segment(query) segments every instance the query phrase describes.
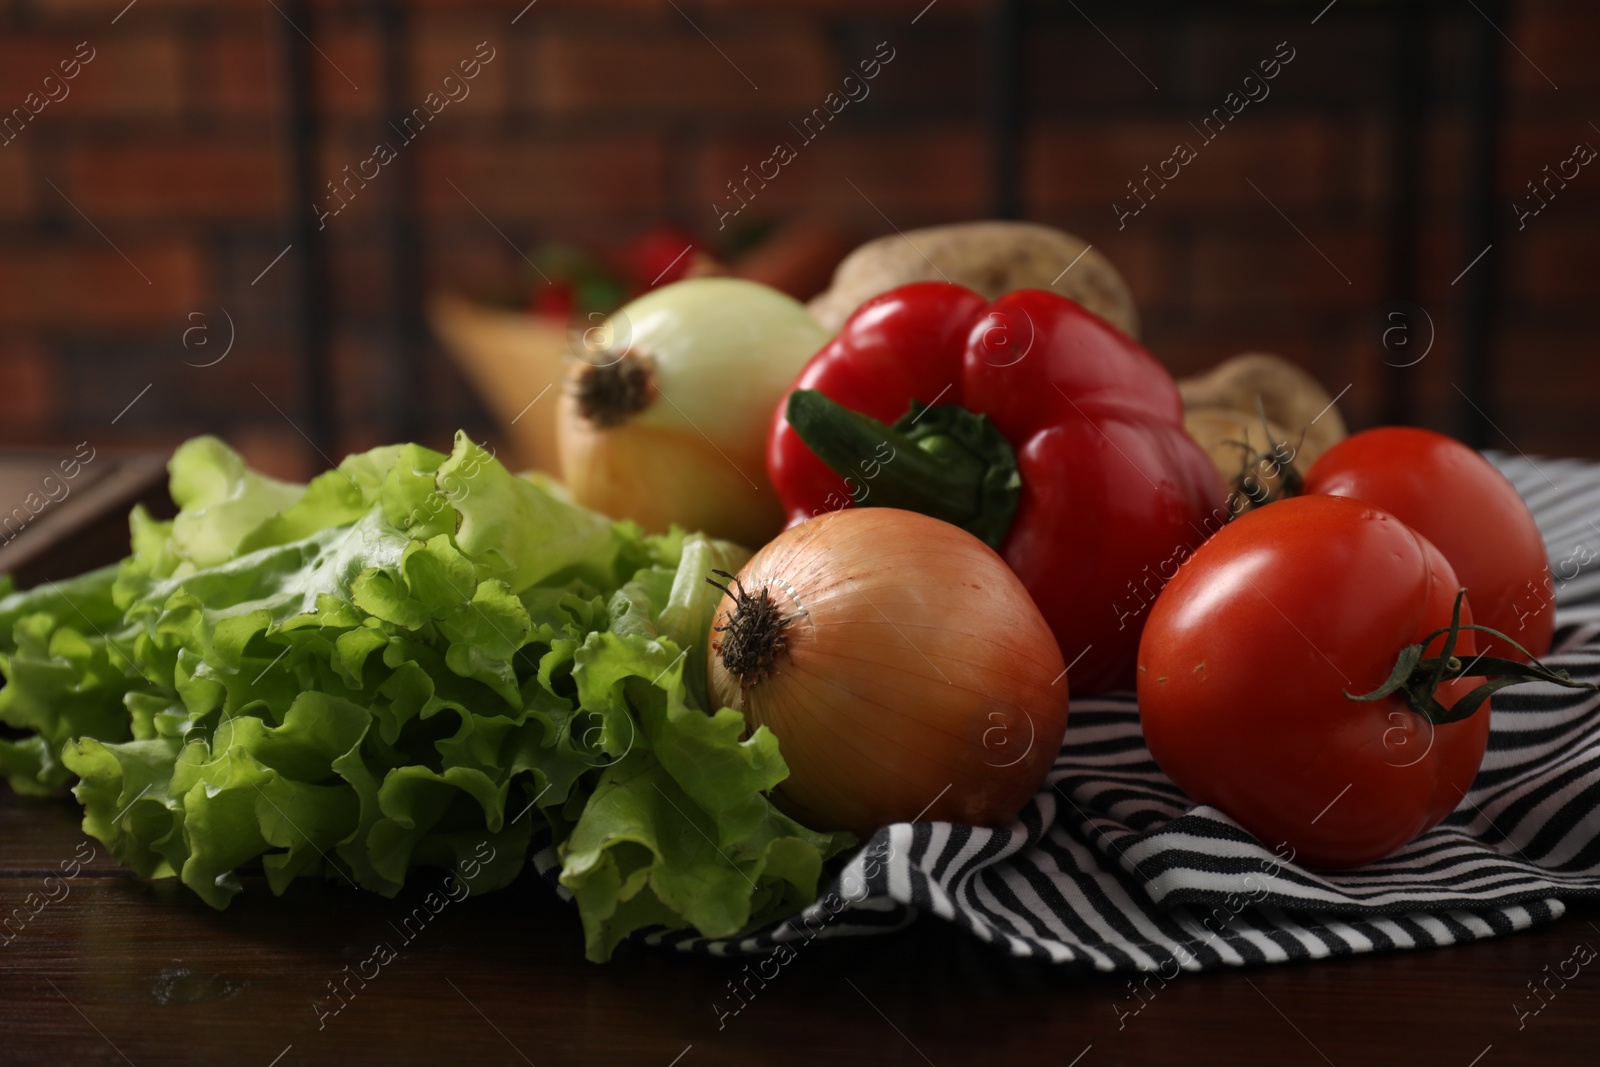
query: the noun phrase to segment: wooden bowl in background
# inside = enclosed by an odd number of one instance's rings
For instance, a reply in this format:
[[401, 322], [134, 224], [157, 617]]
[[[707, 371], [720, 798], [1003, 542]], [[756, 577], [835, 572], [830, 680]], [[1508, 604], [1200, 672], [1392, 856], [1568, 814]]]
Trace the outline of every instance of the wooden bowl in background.
[[564, 320], [491, 307], [454, 294], [441, 294], [431, 299], [428, 312], [431, 325], [451, 358], [459, 366], [495, 419], [514, 454], [510, 467], [538, 469], [559, 477], [560, 471], [556, 426], [557, 399], [567, 364], [571, 359], [568, 326]]

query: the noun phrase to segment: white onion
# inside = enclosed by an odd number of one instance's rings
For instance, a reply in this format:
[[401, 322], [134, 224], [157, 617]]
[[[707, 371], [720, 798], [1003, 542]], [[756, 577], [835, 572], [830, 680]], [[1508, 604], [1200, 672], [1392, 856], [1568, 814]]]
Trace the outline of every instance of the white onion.
[[653, 533], [675, 524], [754, 547], [782, 528], [782, 508], [768, 480], [765, 458], [766, 436], [776, 404], [805, 363], [828, 339], [804, 306], [781, 292], [754, 282], [729, 278], [700, 278], [667, 285], [629, 303], [592, 334], [606, 342], [573, 366], [557, 417], [563, 477], [577, 502], [616, 517], [633, 519]]

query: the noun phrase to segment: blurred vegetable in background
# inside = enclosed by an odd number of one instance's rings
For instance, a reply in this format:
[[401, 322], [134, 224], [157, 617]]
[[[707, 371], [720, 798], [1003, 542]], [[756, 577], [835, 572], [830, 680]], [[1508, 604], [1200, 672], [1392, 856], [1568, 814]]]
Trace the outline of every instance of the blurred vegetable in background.
[[592, 358], [610, 342], [604, 321], [629, 296], [686, 278], [731, 275], [766, 285], [801, 300], [825, 286], [835, 264], [855, 245], [850, 230], [826, 216], [796, 217], [780, 225], [740, 225], [727, 230], [728, 242], [711, 249], [671, 227], [653, 227], [617, 251], [592, 251], [560, 243], [535, 250], [530, 259], [547, 267], [529, 267], [523, 289], [487, 300], [447, 292], [435, 294], [429, 301], [430, 324], [496, 420], [519, 465], [559, 475], [555, 390], [573, 358]]
[[991, 300], [1018, 289], [1046, 289], [1073, 300], [1134, 338], [1139, 336], [1139, 317], [1128, 285], [1106, 255], [1072, 234], [1036, 223], [1008, 220], [983, 220], [941, 225], [881, 236], [855, 249], [838, 264], [828, 289], [812, 299], [808, 305], [823, 327], [835, 332], [866, 300], [912, 282], [940, 280], [967, 288]]

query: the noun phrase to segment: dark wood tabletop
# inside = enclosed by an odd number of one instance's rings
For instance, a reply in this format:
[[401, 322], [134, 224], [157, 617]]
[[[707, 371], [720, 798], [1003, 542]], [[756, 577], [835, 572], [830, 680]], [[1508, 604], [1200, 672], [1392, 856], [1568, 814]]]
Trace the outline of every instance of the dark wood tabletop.
[[[1177, 977], [1163, 987], [1153, 978], [1136, 999], [1127, 977], [1098, 976], [1012, 958], [930, 915], [893, 936], [807, 944], [734, 1015], [719, 1018], [748, 960], [701, 958], [625, 944], [609, 965], [585, 963], [577, 915], [530, 871], [508, 890], [448, 905], [406, 945], [396, 928], [430, 888], [424, 875], [393, 901], [330, 883], [298, 882], [280, 899], [255, 877], [227, 911], [215, 912], [181, 886], [131, 878], [81, 828], [72, 798], [23, 798], [0, 787], [0, 919], [14, 918], [0, 933], [0, 1065], [119, 1064], [147, 1065], [582, 1064], [702, 1067], [713, 1064], [1005, 1064], [1092, 1067], [1113, 1064], [1406, 1064], [1463, 1067], [1600, 1062], [1600, 959], [1572, 971], [1575, 948], [1600, 944], [1600, 906], [1575, 902], [1566, 918], [1514, 936], [1469, 945]], [[368, 981], [354, 975], [383, 942], [401, 950]], [[101, 561], [81, 552], [50, 555], [52, 568], [82, 568]]]

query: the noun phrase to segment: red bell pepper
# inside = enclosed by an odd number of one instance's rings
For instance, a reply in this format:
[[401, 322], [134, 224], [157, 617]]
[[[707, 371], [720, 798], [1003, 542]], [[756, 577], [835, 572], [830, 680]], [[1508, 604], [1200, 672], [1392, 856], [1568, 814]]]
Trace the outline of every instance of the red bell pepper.
[[1226, 495], [1209, 457], [1185, 432], [1180, 395], [1169, 373], [1137, 343], [1081, 306], [1052, 292], [1023, 289], [991, 302], [960, 286], [930, 281], [894, 289], [864, 304], [806, 366], [778, 408], [769, 440], [768, 471], [792, 525], [842, 506], [893, 506], [926, 512], [963, 526], [992, 544], [1023, 581], [1055, 633], [1077, 694], [1133, 687], [1133, 666], [1147, 606], [1208, 533], [1203, 523]]

